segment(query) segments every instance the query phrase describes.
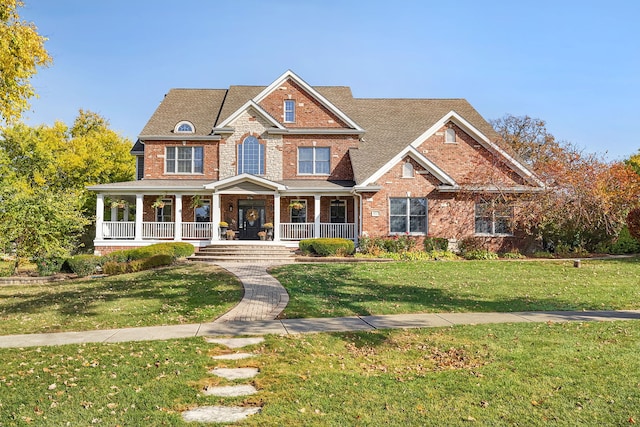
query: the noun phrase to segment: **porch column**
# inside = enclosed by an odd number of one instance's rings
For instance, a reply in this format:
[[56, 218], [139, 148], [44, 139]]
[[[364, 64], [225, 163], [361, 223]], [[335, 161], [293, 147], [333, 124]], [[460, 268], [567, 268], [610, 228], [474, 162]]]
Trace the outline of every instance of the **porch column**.
[[123, 221], [128, 222], [129, 220], [130, 208], [129, 204], [127, 204], [124, 209], [123, 217]]
[[118, 208], [116, 207], [111, 207], [110, 211], [111, 215], [111, 221], [118, 221]]
[[212, 242], [220, 240], [219, 231], [219, 223], [221, 219], [220, 204], [220, 195], [217, 193], [213, 193], [212, 198], [211, 214], [212, 228], [212, 239], [211, 237]]
[[136, 194], [136, 201], [135, 224], [135, 241], [142, 241], [143, 235], [143, 204], [144, 194]]
[[174, 241], [182, 241], [182, 211], [183, 213], [182, 204], [182, 194], [179, 193], [175, 195], [175, 211], [174, 234]]
[[360, 216], [358, 198], [359, 197], [355, 196], [353, 197], [354, 213], [354, 234], [353, 239], [356, 244], [357, 245], [359, 234], [360, 221], [359, 214]]
[[320, 234], [320, 202], [321, 196], [319, 195], [315, 195], [314, 198], [314, 237], [317, 238], [321, 237]]
[[96, 234], [95, 241], [102, 241], [104, 238], [103, 232], [104, 210], [104, 195], [99, 193], [97, 194], [96, 211]]
[[274, 195], [274, 211], [273, 226], [274, 224], [273, 233], [273, 241], [280, 241], [280, 217], [281, 213], [280, 208], [280, 195], [277, 191]]

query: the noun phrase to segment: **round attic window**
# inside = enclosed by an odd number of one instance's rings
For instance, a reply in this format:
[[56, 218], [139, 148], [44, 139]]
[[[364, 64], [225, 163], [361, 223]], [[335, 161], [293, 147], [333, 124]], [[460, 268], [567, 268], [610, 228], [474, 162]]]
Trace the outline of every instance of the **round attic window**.
[[187, 121], [180, 121], [175, 127], [174, 132], [177, 133], [194, 133], [194, 128], [193, 124]]

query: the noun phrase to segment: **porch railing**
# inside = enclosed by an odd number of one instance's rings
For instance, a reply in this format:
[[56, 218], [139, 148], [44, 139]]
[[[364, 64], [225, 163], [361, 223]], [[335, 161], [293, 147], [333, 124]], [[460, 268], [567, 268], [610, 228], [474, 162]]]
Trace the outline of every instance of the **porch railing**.
[[213, 225], [211, 222], [187, 222], [182, 224], [182, 239], [196, 239], [200, 240], [211, 239], [212, 235]]
[[135, 222], [127, 221], [107, 221], [103, 223], [103, 228], [102, 226], [103, 236], [106, 239], [133, 239], [135, 236]]
[[314, 236], [314, 223], [280, 223], [280, 236], [281, 240], [299, 240], [317, 237], [340, 238], [344, 238], [352, 240], [356, 238], [355, 227], [355, 223], [320, 223], [320, 236]]
[[174, 222], [143, 222], [143, 238], [160, 239], [172, 239], [174, 236], [174, 229], [175, 225]]
[[344, 238], [353, 240], [356, 236], [354, 223], [320, 223], [320, 237], [327, 238]]

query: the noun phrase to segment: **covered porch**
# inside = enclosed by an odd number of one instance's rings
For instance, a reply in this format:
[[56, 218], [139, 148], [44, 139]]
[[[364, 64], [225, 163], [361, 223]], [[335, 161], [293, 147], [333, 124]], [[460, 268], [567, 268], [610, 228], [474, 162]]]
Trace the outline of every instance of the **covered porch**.
[[96, 207], [96, 236], [94, 242], [97, 252], [102, 247], [135, 247], [163, 241], [188, 241], [198, 248], [228, 240], [251, 241], [274, 241], [296, 246], [299, 240], [318, 237], [340, 237], [356, 241], [359, 233], [359, 198], [348, 189], [341, 186], [317, 190], [299, 188], [295, 189], [280, 183], [275, 183], [252, 175], [192, 186], [195, 188], [165, 189], [161, 191], [157, 189], [111, 188], [107, 192], [105, 187], [113, 184], [92, 187], [98, 192]]

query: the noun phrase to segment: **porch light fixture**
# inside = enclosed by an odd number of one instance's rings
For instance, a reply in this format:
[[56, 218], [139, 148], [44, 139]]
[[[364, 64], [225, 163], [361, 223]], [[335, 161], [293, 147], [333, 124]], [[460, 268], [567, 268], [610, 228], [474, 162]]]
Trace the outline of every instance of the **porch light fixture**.
[[230, 202], [228, 206], [229, 212], [233, 212], [233, 204], [231, 203]]

